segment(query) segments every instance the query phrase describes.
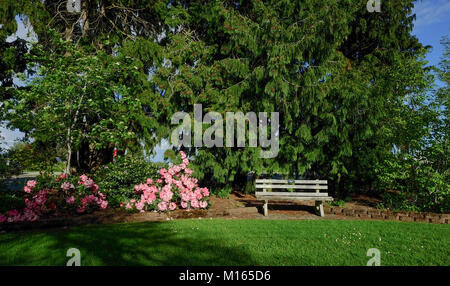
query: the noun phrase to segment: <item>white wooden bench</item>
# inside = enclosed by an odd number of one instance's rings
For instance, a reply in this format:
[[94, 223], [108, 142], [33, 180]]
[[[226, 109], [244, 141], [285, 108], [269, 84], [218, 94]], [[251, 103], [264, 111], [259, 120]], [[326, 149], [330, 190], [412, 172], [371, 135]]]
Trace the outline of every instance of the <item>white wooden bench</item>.
[[[269, 179], [256, 179], [256, 198], [259, 200], [264, 200], [264, 216], [268, 215], [268, 200], [277, 201], [299, 201], [310, 200], [315, 201], [316, 210], [320, 216], [324, 217], [323, 201], [331, 201], [334, 199], [325, 192], [321, 192], [321, 190], [327, 190], [327, 180], [291, 180]], [[273, 189], [278, 190], [285, 190], [292, 189], [295, 191], [278, 191], [272, 192]], [[296, 192], [299, 190], [303, 190], [303, 192]], [[258, 191], [258, 189], [262, 189], [263, 191]]]

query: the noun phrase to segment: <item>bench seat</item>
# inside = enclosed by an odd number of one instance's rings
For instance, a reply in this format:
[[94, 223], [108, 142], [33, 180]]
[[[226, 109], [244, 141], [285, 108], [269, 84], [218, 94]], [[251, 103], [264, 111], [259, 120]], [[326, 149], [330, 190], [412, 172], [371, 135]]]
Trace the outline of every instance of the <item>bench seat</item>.
[[[268, 214], [268, 201], [316, 201], [316, 208], [320, 216], [324, 217], [323, 205], [323, 201], [331, 201], [334, 199], [326, 193], [320, 191], [328, 189], [327, 182], [326, 180], [287, 180], [265, 179], [256, 179], [256, 190], [261, 189], [264, 191], [255, 191], [256, 199], [265, 201], [263, 210], [266, 217]], [[294, 191], [272, 191], [273, 189], [284, 190], [289, 189]], [[296, 191], [298, 190], [303, 190], [303, 192]]]
[[304, 201], [310, 200], [317, 201], [331, 201], [334, 199], [326, 194], [325, 196], [320, 193], [317, 194], [313, 193], [304, 193], [282, 192], [256, 192], [256, 198], [260, 200], [266, 200], [289, 201], [293, 200]]

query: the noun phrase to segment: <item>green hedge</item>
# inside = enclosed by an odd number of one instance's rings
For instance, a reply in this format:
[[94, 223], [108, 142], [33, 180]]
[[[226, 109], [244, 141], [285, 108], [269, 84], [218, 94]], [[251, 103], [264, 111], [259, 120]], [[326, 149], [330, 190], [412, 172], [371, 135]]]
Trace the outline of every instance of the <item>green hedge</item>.
[[147, 178], [156, 179], [160, 177], [159, 171], [162, 167], [167, 168], [167, 163], [161, 163], [147, 162], [140, 158], [128, 156], [121, 156], [116, 158], [115, 162], [105, 165], [97, 171], [94, 177], [99, 187], [100, 191], [107, 195], [108, 200], [111, 207], [119, 207], [120, 203], [124, 202], [126, 198], [132, 197], [134, 193], [134, 185], [145, 182]]

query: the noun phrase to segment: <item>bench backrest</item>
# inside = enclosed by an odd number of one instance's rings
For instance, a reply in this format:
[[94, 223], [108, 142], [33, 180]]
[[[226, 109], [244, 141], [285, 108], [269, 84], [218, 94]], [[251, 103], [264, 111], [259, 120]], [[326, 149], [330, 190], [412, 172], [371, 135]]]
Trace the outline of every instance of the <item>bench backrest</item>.
[[256, 179], [255, 184], [256, 182], [256, 189], [262, 189], [266, 190], [275, 189], [283, 189], [306, 190], [315, 190], [316, 192], [320, 192], [320, 190], [327, 190], [328, 188], [327, 184], [327, 180], [291, 180], [269, 179]]

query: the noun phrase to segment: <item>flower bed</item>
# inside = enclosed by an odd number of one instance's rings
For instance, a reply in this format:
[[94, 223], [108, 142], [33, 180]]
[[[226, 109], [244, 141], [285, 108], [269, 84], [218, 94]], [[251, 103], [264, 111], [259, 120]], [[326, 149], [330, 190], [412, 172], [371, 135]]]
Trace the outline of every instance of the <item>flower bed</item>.
[[207, 199], [210, 194], [208, 188], [199, 188], [197, 179], [191, 177], [193, 171], [188, 168], [189, 162], [185, 154], [182, 150], [180, 153], [182, 163], [178, 165], [173, 165], [170, 169], [160, 168], [160, 178], [156, 180], [149, 178], [146, 182], [135, 186], [135, 197], [121, 204], [121, 207], [128, 210], [141, 212], [148, 211], [160, 211], [158, 212], [172, 211], [178, 208], [185, 209], [206, 209], [209, 205]]
[[105, 195], [98, 190], [98, 185], [90, 178], [85, 175], [83, 175], [78, 178], [69, 178], [64, 174], [56, 178], [40, 176], [37, 180], [29, 180], [24, 188], [25, 196], [25, 208], [21, 211], [15, 209], [11, 210], [5, 215], [0, 214], [0, 223], [7, 222], [12, 222], [35, 221], [45, 215], [50, 215], [56, 213], [77, 213], [81, 214], [98, 209], [104, 209], [109, 205]]
[[[70, 178], [63, 174], [59, 177], [49, 176], [40, 176], [35, 180], [29, 180], [24, 188], [25, 206], [23, 210], [14, 209], [5, 214], [0, 214], [0, 223], [9, 222], [18, 222], [35, 221], [42, 217], [57, 214], [78, 214], [89, 213], [95, 210], [107, 208], [109, 203], [105, 194], [99, 191], [99, 186], [90, 178], [85, 175]], [[188, 168], [189, 162], [184, 152], [180, 152], [182, 163], [167, 169], [162, 167], [159, 172], [161, 176], [155, 180], [149, 177], [146, 182], [134, 186], [134, 193], [124, 202], [119, 206], [129, 211], [142, 212], [146, 211], [165, 212], [180, 209], [205, 209], [209, 207], [208, 199], [210, 194], [208, 188], [199, 188], [197, 179], [191, 176], [193, 171]]]

